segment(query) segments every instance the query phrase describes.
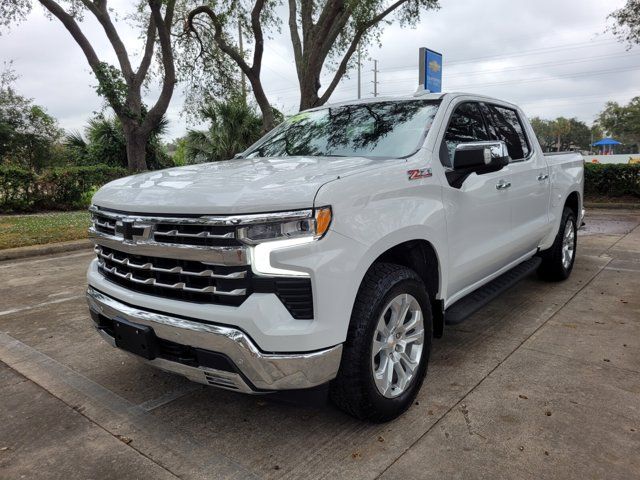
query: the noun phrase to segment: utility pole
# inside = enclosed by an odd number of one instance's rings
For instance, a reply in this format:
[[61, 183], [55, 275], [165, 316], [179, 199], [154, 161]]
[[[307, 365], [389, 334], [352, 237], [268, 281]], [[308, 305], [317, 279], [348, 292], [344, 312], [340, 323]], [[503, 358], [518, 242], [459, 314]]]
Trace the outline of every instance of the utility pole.
[[[244, 59], [243, 40], [242, 30], [241, 26], [240, 17], [238, 17], [238, 26], [239, 46], [240, 56]], [[247, 100], [247, 96], [246, 79], [244, 72], [241, 71], [241, 88], [242, 96], [244, 101], [246, 105]]]
[[360, 45], [358, 45], [357, 56], [357, 98], [361, 100], [361, 50]]
[[374, 66], [373, 71], [372, 69], [374, 75], [373, 84], [373, 96], [376, 97], [378, 96], [378, 88], [377, 90], [378, 85], [377, 74], [379, 71], [377, 68], [378, 64], [378, 60], [374, 60]]

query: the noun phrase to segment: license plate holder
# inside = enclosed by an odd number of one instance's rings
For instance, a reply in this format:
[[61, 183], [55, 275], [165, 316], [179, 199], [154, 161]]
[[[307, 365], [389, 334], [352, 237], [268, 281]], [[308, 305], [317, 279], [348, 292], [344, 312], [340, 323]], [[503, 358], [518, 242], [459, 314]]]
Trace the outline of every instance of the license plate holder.
[[118, 318], [113, 319], [113, 328], [116, 346], [131, 353], [141, 356], [149, 360], [155, 359], [157, 355], [158, 343], [155, 334], [152, 328], [148, 326], [134, 323], [124, 319]]

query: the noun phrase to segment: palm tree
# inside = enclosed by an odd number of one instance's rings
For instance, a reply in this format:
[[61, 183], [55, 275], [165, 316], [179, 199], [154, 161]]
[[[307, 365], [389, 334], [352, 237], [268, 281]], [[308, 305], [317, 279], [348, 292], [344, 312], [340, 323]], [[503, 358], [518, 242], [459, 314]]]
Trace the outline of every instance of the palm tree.
[[198, 163], [230, 159], [237, 153], [242, 151], [259, 139], [262, 134], [262, 120], [253, 107], [249, 105], [240, 97], [233, 97], [225, 101], [213, 101], [201, 109], [201, 116], [211, 124], [206, 131], [198, 130], [190, 130], [186, 137], [186, 159], [188, 163]]
[[[79, 132], [72, 132], [65, 137], [65, 145], [77, 156], [80, 163], [91, 164], [103, 164], [127, 167], [126, 139], [120, 121], [115, 117], [110, 117], [102, 115], [98, 115], [88, 121], [85, 131], [86, 138]], [[172, 166], [172, 162], [161, 145], [160, 136], [167, 132], [168, 122], [164, 116], [152, 133], [146, 147], [146, 162], [149, 169], [157, 169]]]

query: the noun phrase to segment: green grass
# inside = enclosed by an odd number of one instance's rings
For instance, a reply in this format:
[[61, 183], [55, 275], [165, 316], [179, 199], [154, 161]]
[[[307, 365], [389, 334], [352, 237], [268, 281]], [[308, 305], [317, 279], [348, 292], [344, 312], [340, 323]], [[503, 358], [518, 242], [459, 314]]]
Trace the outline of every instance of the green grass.
[[90, 214], [86, 211], [73, 211], [69, 212], [57, 212], [28, 215], [10, 215], [0, 216], [0, 250], [11, 248], [87, 238], [87, 231], [90, 224]]

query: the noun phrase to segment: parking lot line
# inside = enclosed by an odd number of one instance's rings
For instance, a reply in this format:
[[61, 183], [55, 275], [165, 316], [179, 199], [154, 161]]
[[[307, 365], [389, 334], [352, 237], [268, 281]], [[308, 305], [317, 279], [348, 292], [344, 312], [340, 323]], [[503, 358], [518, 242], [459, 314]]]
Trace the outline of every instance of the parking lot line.
[[80, 299], [85, 297], [84, 293], [83, 295], [77, 295], [48, 301], [33, 305], [6, 310], [0, 312], [0, 316], [2, 316], [16, 313], [30, 310], [40, 308], [44, 306], [62, 303], [68, 301]]
[[0, 270], [12, 268], [16, 268], [16, 265], [21, 264], [34, 264], [54, 261], [58, 261], [62, 258], [74, 258], [78, 257], [91, 256], [95, 255], [92, 249], [91, 251], [84, 251], [80, 253], [71, 254], [67, 255], [61, 254], [53, 254], [44, 258], [24, 258], [20, 259], [10, 260], [3, 261], [0, 266]]

